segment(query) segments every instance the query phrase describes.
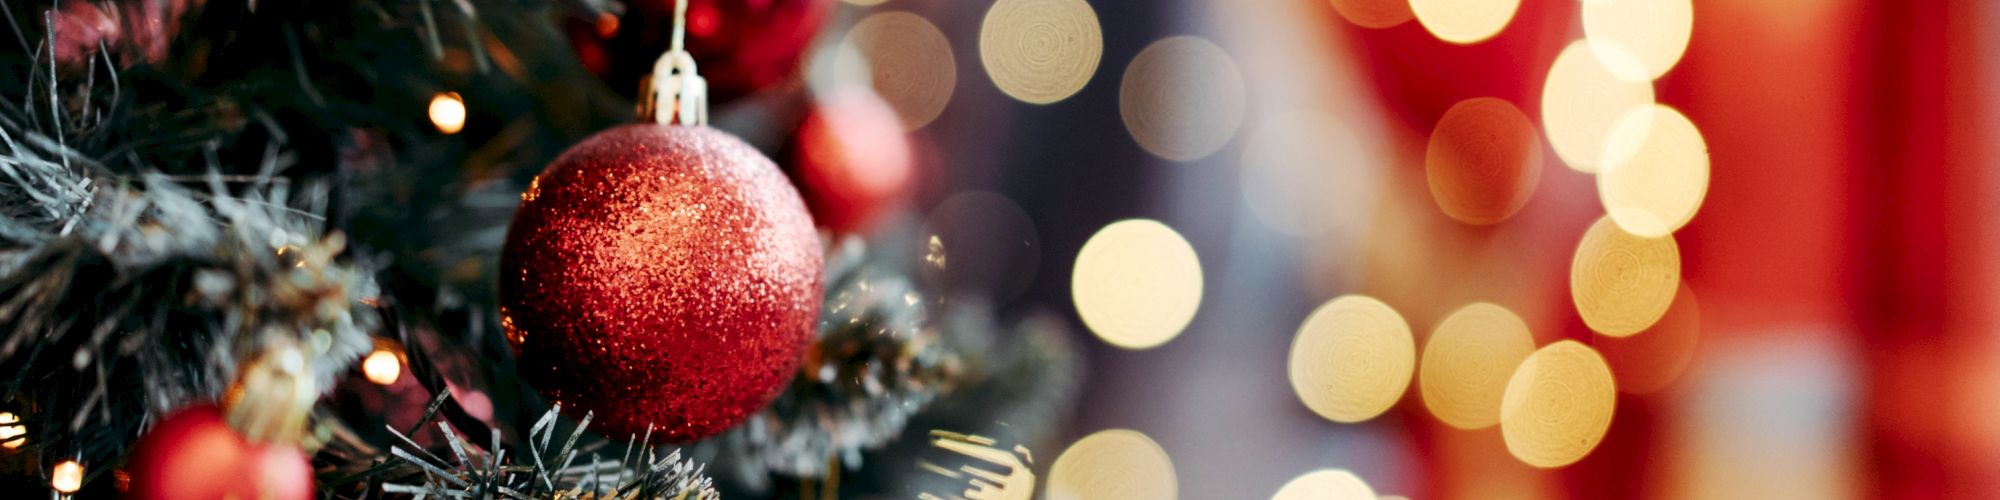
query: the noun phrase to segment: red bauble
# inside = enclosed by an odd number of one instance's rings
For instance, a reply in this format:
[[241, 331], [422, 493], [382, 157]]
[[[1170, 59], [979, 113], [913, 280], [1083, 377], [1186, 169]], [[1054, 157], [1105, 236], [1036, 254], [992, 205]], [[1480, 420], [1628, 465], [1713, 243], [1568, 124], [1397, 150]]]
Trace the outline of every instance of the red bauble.
[[653, 435], [678, 443], [717, 434], [765, 406], [796, 373], [804, 349], [812, 337], [821, 298], [822, 249], [810, 217], [797, 191], [771, 161], [734, 136], [706, 127], [635, 124], [614, 128], [591, 137], [558, 157], [527, 189], [500, 257], [502, 323], [518, 354], [521, 374], [575, 417], [594, 411], [593, 428], [618, 436], [642, 434], [653, 424]]
[[297, 446], [253, 443], [227, 424], [220, 409], [212, 405], [199, 405], [182, 409], [158, 423], [138, 442], [125, 467], [131, 478], [126, 498], [154, 500], [202, 500], [222, 498], [271, 499], [310, 499], [314, 497], [313, 470], [308, 457]]
[[[717, 101], [732, 100], [772, 84], [795, 72], [804, 53], [831, 11], [835, 0], [688, 0], [685, 47], [696, 58], [701, 75], [707, 80], [709, 97]], [[613, 88], [625, 91], [638, 88], [639, 77], [650, 74], [658, 57], [669, 48], [676, 0], [625, 0], [623, 16], [594, 19], [571, 19], [567, 28], [572, 45], [583, 65]]]
[[798, 131], [795, 147], [796, 168], [808, 206], [819, 224], [837, 232], [860, 232], [906, 196], [914, 177], [911, 147], [895, 110], [884, 100], [864, 87], [848, 87], [830, 94], [812, 108]]
[[1469, 45], [1452, 44], [1438, 39], [1413, 20], [1377, 30], [1353, 25], [1328, 8], [1326, 18], [1342, 27], [1350, 38], [1344, 42], [1355, 51], [1357, 65], [1369, 76], [1383, 106], [1409, 129], [1427, 135], [1446, 110], [1464, 100], [1479, 97], [1494, 97], [1514, 104], [1530, 116], [1539, 116], [1540, 93], [1549, 68], [1558, 52], [1576, 36], [1571, 31], [1580, 10], [1575, 0], [1522, 0], [1514, 17], [1494, 38]]

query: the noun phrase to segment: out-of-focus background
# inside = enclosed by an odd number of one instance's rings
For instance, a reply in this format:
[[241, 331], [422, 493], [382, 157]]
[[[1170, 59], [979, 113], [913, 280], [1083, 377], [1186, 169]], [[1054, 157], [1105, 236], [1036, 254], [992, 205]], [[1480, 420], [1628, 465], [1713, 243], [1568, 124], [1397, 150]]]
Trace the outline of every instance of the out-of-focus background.
[[[1200, 299], [1185, 330], [1156, 348], [1126, 349], [1113, 337], [1089, 342], [1091, 368], [1070, 439], [1113, 428], [1138, 429], [1165, 450], [1184, 498], [1261, 498], [1298, 476], [1323, 467], [1350, 470], [1380, 493], [1420, 498], [1972, 498], [2000, 492], [2000, 400], [1994, 291], [1995, 134], [1993, 4], [1982, 2], [1523, 0], [1518, 2], [1319, 0], [1248, 2], [1092, 2], [1103, 41], [1101, 62], [1078, 92], [1054, 104], [1030, 104], [1002, 93], [1007, 82], [979, 64], [996, 27], [985, 3], [897, 1], [854, 11], [856, 16], [915, 11], [946, 34], [958, 78], [940, 118], [914, 132], [934, 144], [941, 185], [927, 200], [957, 200], [963, 190], [987, 190], [1017, 204], [1032, 229], [1009, 275], [1033, 275], [1022, 302], [1085, 308], [1081, 249], [1103, 228], [1127, 217], [1159, 220], [1187, 241], [1199, 258]], [[1445, 424], [1427, 408], [1416, 379], [1388, 411], [1363, 423], [1339, 424], [1310, 411], [1288, 380], [1299, 359], [1287, 357], [1307, 317], [1320, 305], [1348, 293], [1378, 298], [1406, 319], [1420, 353], [1446, 315], [1472, 302], [1492, 302], [1520, 316], [1538, 347], [1569, 338], [1604, 352], [1621, 379], [1608, 431], [1589, 454], [1559, 469], [1532, 468], [1513, 456], [1499, 426], [1467, 431]], [[1587, 228], [1610, 211], [1597, 176], [1568, 166], [1556, 131], [1603, 137], [1606, 119], [1551, 115], [1551, 109], [1626, 106], [1634, 99], [1677, 109], [1697, 131], [1706, 152], [1660, 153], [1683, 163], [1705, 153], [1708, 168], [1697, 212], [1671, 236], [1678, 250], [1680, 291], [1659, 330], [1619, 340], [1595, 333], [1582, 319], [1572, 293], [1572, 265]], [[1446, 214], [1426, 162], [1439, 122], [1456, 103], [1484, 96], [1505, 101], [1529, 119], [1540, 164], [1479, 178], [1489, 190], [1528, 185], [1525, 206], [1496, 224], [1472, 225]], [[1651, 97], [1638, 98], [1550, 74], [1559, 54], [1579, 40], [1621, 39], [1680, 56], [1647, 77]], [[1487, 13], [1455, 15], [1449, 9], [1512, 9], [1512, 18], [1487, 39], [1460, 46], [1419, 20], [1428, 7], [1446, 31]], [[1008, 46], [1048, 57], [1072, 57], [1058, 37]], [[1681, 10], [1684, 49], [1674, 45], [1674, 7]], [[1593, 27], [1590, 9], [1621, 10]], [[1151, 314], [1181, 313], [1157, 302], [1140, 306]], [[1685, 335], [1685, 340], [1644, 341], [1647, 335]], [[1502, 149], [1518, 138], [1493, 131]]]

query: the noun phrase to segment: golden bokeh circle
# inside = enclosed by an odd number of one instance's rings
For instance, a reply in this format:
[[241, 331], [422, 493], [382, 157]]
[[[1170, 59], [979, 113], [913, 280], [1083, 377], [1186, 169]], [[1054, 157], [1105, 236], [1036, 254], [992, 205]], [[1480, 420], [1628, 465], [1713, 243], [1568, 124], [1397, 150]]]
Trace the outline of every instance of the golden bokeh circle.
[[1541, 114], [1543, 130], [1556, 154], [1572, 168], [1584, 172], [1593, 172], [1603, 158], [1609, 130], [1634, 109], [1651, 109], [1655, 95], [1650, 81], [1630, 81], [1615, 76], [1601, 61], [1606, 58], [1617, 58], [1623, 52], [1615, 49], [1593, 50], [1589, 41], [1578, 40], [1565, 47], [1554, 60], [1546, 77], [1541, 100]]
[[1281, 487], [1270, 499], [1275, 500], [1377, 500], [1377, 496], [1369, 485], [1359, 477], [1349, 471], [1336, 469], [1322, 469], [1304, 474], [1291, 480]]
[[1592, 330], [1605, 335], [1619, 337], [1635, 334], [1651, 326], [1661, 318], [1669, 307], [1680, 284], [1680, 258], [1676, 242], [1671, 236], [1648, 238], [1633, 235], [1620, 228], [1607, 216], [1599, 219], [1589, 228], [1579, 243], [1572, 261], [1570, 281], [1573, 301], [1580, 316]]
[[1586, 37], [1611, 71], [1620, 78], [1633, 81], [1651, 81], [1673, 68], [1684, 54], [1690, 40], [1693, 18], [1692, 0], [1589, 0], [1582, 6], [1582, 23]]
[[466, 122], [468, 112], [462, 97], [457, 92], [441, 92], [434, 95], [427, 107], [427, 113], [436, 129], [447, 135], [454, 134], [462, 130]]
[[1405, 392], [1413, 375], [1415, 362], [1414, 340], [1405, 319], [1388, 305], [1374, 298], [1349, 294], [1329, 301], [1311, 313], [1301, 325], [1291, 349], [1288, 365], [1289, 378], [1296, 394], [1315, 413], [1336, 422], [1351, 423], [1368, 420], [1389, 409]]
[[1539, 182], [1542, 160], [1540, 137], [1528, 117], [1512, 104], [1497, 98], [1481, 97], [1462, 101], [1449, 108], [1437, 123], [1429, 140], [1425, 156], [1426, 176], [1433, 198], [1445, 214], [1467, 224], [1490, 225], [1507, 219], [1523, 208], [1532, 196]]
[[1174, 36], [1154, 42], [1139, 53], [1126, 68], [1120, 87], [1120, 113], [1128, 132], [1143, 149], [1162, 158], [1175, 161], [1192, 161], [1212, 154], [1231, 141], [1243, 121], [1247, 97], [1245, 84], [1232, 57], [1213, 42], [1193, 36]]
[[1046, 497], [1050, 500], [1174, 500], [1178, 493], [1177, 479], [1170, 456], [1154, 441], [1140, 432], [1123, 429], [1111, 429], [1094, 433], [1074, 443], [1059, 456], [1048, 471]]
[[1097, 16], [1089, 4], [1082, 0], [998, 0], [987, 12], [980, 31], [980, 55], [984, 68], [996, 86], [1009, 96], [1026, 103], [1047, 104], [1062, 100], [1081, 90], [1095, 73], [1102, 55], [1102, 37]]
[[1420, 393], [1427, 408], [1442, 421], [1453, 427], [1470, 430], [1489, 427], [1499, 423], [1501, 398], [1509, 379], [1519, 364], [1535, 350], [1533, 338], [1525, 321], [1504, 307], [1488, 303], [1474, 303], [1454, 311], [1436, 326], [1424, 347], [1418, 379]]
[[1678, 291], [1672, 305], [1663, 317], [1645, 332], [1622, 338], [1601, 337], [1596, 340], [1595, 345], [1608, 362], [1618, 382], [1618, 389], [1624, 393], [1645, 394], [1663, 389], [1678, 379], [1694, 357], [1700, 337], [1701, 319], [1699, 300], [1691, 288], [1683, 284]]
[[1332, 5], [1339, 14], [1350, 22], [1362, 27], [1378, 29], [1392, 27], [1411, 20], [1414, 16], [1408, 0], [1330, 0]]
[[1710, 180], [1709, 153], [1701, 132], [1686, 116], [1671, 107], [1655, 104], [1650, 111], [1628, 113], [1612, 130], [1597, 178], [1598, 193], [1608, 214], [1623, 230], [1642, 237], [1660, 237], [1670, 235], [1692, 220], [1703, 202]]
[[1133, 219], [1113, 223], [1102, 228], [1083, 245], [1076, 259], [1072, 276], [1072, 296], [1077, 312], [1089, 329], [1108, 344], [1127, 349], [1146, 349], [1161, 345], [1177, 336], [1194, 317], [1202, 298], [1203, 280], [1199, 259], [1191, 245], [1170, 227], [1153, 220]]
[[1410, 9], [1421, 25], [1434, 36], [1444, 41], [1457, 44], [1472, 44], [1489, 39], [1504, 29], [1515, 15], [1521, 0], [1409, 0]]
[[1585, 456], [1599, 444], [1609, 427], [1615, 408], [1616, 389], [1612, 374], [1603, 357], [1586, 345], [1564, 339], [1537, 350], [1523, 361], [1508, 380], [1502, 400], [1500, 426], [1508, 451], [1523, 463], [1542, 468], [1561, 467], [1575, 462]]
[[[835, 68], [867, 68], [868, 74], [866, 80], [896, 111], [906, 130], [915, 130], [928, 124], [938, 116], [950, 101], [956, 87], [956, 64], [949, 42], [936, 26], [916, 14], [900, 11], [887, 11], [870, 15], [854, 25], [843, 42], [854, 50], [839, 50], [840, 58], [862, 57], [863, 61], [838, 61]], [[863, 81], [858, 77], [848, 77], [843, 81]]]

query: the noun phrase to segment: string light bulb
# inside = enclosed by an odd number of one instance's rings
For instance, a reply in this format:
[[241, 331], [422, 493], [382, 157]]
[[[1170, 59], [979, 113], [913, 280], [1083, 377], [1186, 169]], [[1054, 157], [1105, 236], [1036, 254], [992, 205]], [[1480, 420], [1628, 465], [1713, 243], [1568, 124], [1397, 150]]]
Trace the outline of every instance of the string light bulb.
[[66, 495], [74, 493], [80, 489], [84, 473], [84, 468], [80, 463], [74, 460], [67, 460], [55, 466], [51, 473], [51, 487], [58, 492]]
[[20, 420], [18, 416], [11, 412], [0, 412], [0, 427], [0, 442], [0, 446], [9, 449], [17, 449], [25, 444], [25, 438], [20, 438], [27, 433], [24, 425], [19, 424]]
[[399, 358], [395, 353], [384, 347], [379, 347], [364, 359], [362, 366], [364, 374], [368, 380], [379, 385], [387, 386], [395, 383], [399, 378], [402, 370]]
[[461, 96], [454, 92], [442, 92], [435, 95], [431, 100], [428, 107], [428, 114], [435, 127], [443, 134], [454, 134], [462, 130], [467, 116], [467, 109]]

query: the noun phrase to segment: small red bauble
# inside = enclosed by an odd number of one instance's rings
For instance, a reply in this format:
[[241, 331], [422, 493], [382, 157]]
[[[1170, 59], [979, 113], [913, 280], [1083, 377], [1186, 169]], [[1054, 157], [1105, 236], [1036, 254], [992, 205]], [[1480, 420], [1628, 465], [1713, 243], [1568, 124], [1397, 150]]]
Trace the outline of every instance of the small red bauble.
[[911, 147], [894, 108], [867, 88], [848, 87], [830, 94], [810, 110], [796, 137], [796, 166], [807, 204], [819, 224], [836, 232], [861, 232], [907, 194], [914, 176]]
[[521, 375], [575, 417], [594, 411], [593, 427], [611, 435], [641, 435], [653, 424], [653, 435], [677, 443], [717, 434], [765, 406], [794, 375], [817, 320], [821, 291], [822, 250], [810, 217], [797, 191], [771, 161], [737, 138], [709, 128], [634, 123], [598, 133], [558, 157], [527, 189], [500, 256], [502, 323], [519, 356]]
[[[687, 0], [686, 49], [696, 57], [701, 74], [707, 79], [709, 98], [727, 102], [768, 86], [795, 72], [808, 46], [832, 10], [835, 0]], [[581, 63], [615, 89], [636, 89], [641, 76], [651, 74], [656, 58], [670, 46], [676, 0], [626, 0], [624, 15], [597, 19], [572, 19], [568, 24], [569, 37]]]
[[212, 405], [198, 405], [183, 409], [159, 422], [139, 442], [124, 467], [131, 477], [126, 498], [149, 500], [202, 500], [224, 498], [302, 500], [314, 498], [313, 470], [308, 457], [294, 445], [253, 443], [227, 424], [220, 409]]

